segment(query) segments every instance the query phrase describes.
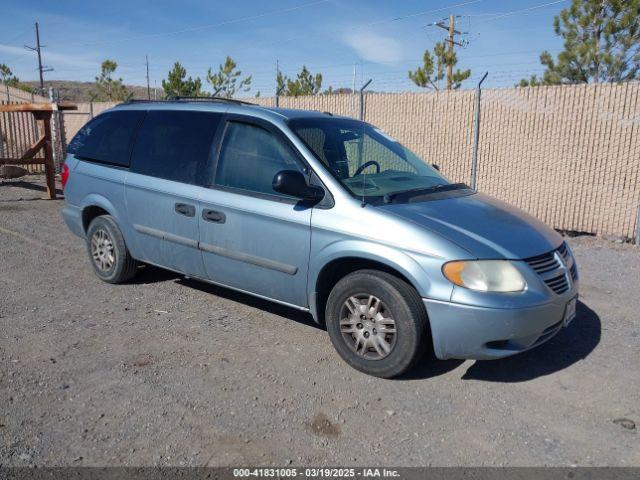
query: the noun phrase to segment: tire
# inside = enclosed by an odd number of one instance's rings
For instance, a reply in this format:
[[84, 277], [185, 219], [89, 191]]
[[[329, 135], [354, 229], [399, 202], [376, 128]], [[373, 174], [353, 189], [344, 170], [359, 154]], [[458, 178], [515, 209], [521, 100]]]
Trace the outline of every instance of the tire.
[[[413, 287], [389, 273], [373, 270], [361, 270], [352, 273], [339, 280], [328, 297], [325, 315], [329, 336], [339, 355], [352, 367], [367, 374], [383, 378], [392, 378], [409, 370], [423, 355], [428, 337], [428, 319], [420, 297]], [[391, 326], [390, 319], [394, 320], [395, 330]], [[382, 339], [389, 348], [387, 352]], [[369, 308], [370, 301], [374, 309]], [[390, 332], [396, 330], [393, 337]]]
[[137, 272], [138, 262], [130, 255], [121, 232], [114, 218], [109, 215], [101, 215], [92, 220], [87, 230], [86, 243], [91, 264], [97, 276], [105, 282], [115, 284], [125, 282], [135, 276]]

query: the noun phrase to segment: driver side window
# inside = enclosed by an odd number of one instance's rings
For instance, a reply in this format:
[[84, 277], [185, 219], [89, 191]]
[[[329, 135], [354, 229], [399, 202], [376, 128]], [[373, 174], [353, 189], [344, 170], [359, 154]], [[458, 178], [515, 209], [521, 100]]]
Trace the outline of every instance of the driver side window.
[[274, 191], [272, 185], [274, 175], [283, 170], [296, 170], [305, 173], [294, 151], [282, 140], [264, 128], [252, 124], [233, 121], [228, 123], [224, 137], [216, 171], [215, 183], [221, 186], [240, 189], [258, 193], [281, 196], [286, 196]]

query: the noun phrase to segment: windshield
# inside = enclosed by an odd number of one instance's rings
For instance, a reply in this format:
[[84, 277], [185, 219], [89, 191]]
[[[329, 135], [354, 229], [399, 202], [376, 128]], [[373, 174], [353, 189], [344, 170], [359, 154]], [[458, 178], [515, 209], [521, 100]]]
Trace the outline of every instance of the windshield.
[[307, 118], [290, 120], [289, 125], [298, 136], [353, 195], [368, 202], [391, 201], [395, 198], [409, 194], [421, 195], [435, 192], [442, 188], [447, 189], [458, 188], [457, 184], [453, 185], [436, 170], [398, 142], [380, 130], [366, 123], [357, 120], [327, 117], [329, 118]]

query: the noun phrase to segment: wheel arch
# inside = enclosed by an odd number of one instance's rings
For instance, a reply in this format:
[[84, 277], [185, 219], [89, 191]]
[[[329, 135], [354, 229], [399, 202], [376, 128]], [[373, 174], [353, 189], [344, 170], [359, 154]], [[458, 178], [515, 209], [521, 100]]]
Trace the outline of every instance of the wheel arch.
[[111, 202], [103, 196], [95, 194], [91, 194], [84, 198], [81, 207], [82, 224], [85, 234], [92, 220], [98, 216], [107, 214], [113, 216], [119, 224], [120, 222], [116, 211], [117, 211]]
[[355, 248], [341, 249], [342, 254], [338, 253], [324, 257], [322, 263], [318, 260], [312, 264], [309, 273], [309, 299], [310, 309], [314, 320], [320, 324], [324, 323], [324, 311], [329, 293], [335, 284], [342, 278], [352, 272], [363, 269], [370, 269], [382, 271], [393, 275], [402, 280], [416, 290], [420, 296], [425, 296], [431, 283], [425, 271], [410, 257], [398, 250], [388, 247], [384, 247], [379, 251], [372, 251], [372, 249]]

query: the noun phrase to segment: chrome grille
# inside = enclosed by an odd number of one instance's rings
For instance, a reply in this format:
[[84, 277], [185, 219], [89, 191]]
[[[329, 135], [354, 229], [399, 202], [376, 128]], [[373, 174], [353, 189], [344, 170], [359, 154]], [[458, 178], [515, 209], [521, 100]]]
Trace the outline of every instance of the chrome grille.
[[577, 266], [574, 262], [573, 264], [570, 268], [570, 272], [573, 280], [577, 280], [578, 276]]
[[568, 248], [564, 242], [557, 250], [533, 257], [529, 258], [525, 260], [536, 273], [540, 275], [547, 286], [558, 295], [562, 294], [571, 289], [570, 277], [574, 282], [577, 278], [577, 268]]
[[559, 269], [561, 265], [556, 256], [554, 252], [549, 252], [549, 253], [528, 259], [526, 260], [536, 273], [541, 274]]
[[559, 275], [544, 281], [555, 293], [560, 294], [564, 293], [569, 290], [569, 286], [568, 281], [564, 272]]
[[569, 252], [569, 251], [565, 242], [558, 248], [558, 251], [563, 258], [566, 264], [570, 271], [573, 281], [577, 280], [578, 273], [577, 271], [577, 267], [574, 260]]

